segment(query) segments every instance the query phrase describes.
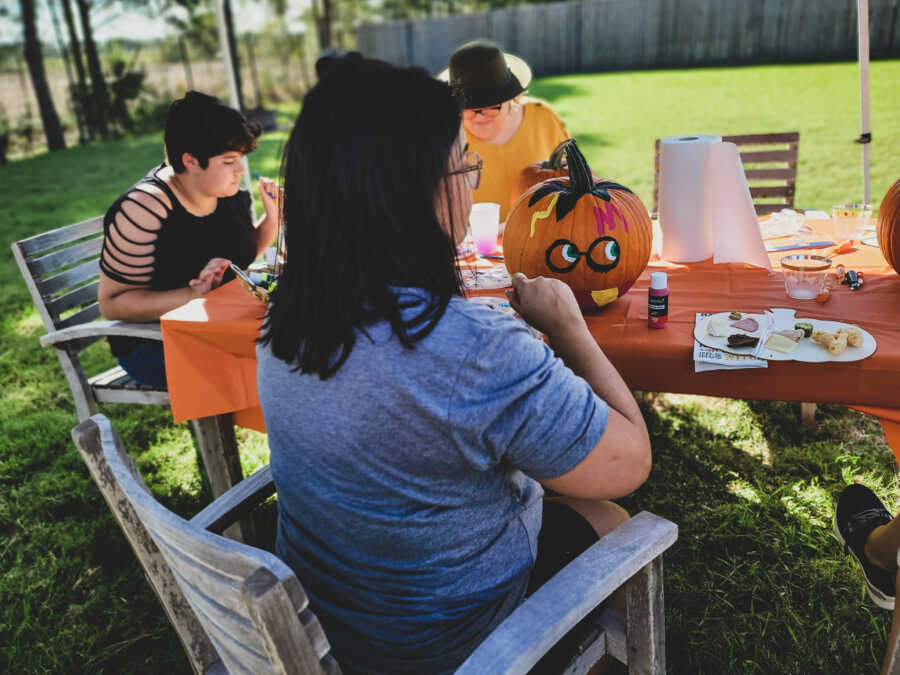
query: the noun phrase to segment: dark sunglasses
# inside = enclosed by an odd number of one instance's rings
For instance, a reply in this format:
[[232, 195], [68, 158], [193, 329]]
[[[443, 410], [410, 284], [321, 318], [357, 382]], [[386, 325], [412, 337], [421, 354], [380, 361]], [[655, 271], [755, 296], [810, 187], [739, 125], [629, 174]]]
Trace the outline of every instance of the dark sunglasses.
[[495, 106], [483, 107], [485, 108], [468, 109], [464, 112], [470, 113], [474, 116], [481, 115], [487, 118], [492, 118], [497, 116], [502, 109], [502, 103]]

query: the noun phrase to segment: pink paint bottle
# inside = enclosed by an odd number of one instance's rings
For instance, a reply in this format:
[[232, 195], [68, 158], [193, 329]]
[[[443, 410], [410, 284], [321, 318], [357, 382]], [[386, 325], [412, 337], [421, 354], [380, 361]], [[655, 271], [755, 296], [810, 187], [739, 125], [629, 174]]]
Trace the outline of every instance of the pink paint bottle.
[[659, 329], [667, 327], [668, 311], [668, 301], [667, 272], [652, 272], [650, 276], [650, 286], [648, 298], [648, 324], [650, 328], [655, 328]]

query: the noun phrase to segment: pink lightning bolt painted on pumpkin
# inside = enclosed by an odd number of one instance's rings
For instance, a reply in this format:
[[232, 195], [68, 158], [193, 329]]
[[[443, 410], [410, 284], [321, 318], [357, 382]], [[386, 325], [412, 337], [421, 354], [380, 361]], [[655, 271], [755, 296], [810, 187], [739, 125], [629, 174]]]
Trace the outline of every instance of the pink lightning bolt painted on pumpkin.
[[607, 205], [606, 210], [602, 210], [599, 206], [595, 205], [593, 209], [597, 225], [598, 236], [604, 236], [605, 232], [605, 227], [608, 223], [610, 231], [616, 229], [615, 218], [617, 214], [624, 227], [626, 232], [628, 232], [628, 225], [627, 221], [621, 213], [611, 201]]

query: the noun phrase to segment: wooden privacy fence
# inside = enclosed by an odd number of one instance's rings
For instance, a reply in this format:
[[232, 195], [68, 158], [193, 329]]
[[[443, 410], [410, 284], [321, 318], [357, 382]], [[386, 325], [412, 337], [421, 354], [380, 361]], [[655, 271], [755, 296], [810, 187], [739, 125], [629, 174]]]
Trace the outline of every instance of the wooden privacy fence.
[[[476, 38], [490, 38], [506, 50], [525, 58], [536, 75], [619, 70], [777, 62], [847, 60], [857, 58], [857, 29], [856, 0], [580, 0], [538, 5], [524, 5], [482, 13], [364, 25], [357, 30], [357, 48], [365, 55], [400, 65], [419, 65], [435, 73], [445, 68], [450, 54], [458, 45]], [[871, 54], [874, 59], [900, 56], [900, 0], [869, 0]]]

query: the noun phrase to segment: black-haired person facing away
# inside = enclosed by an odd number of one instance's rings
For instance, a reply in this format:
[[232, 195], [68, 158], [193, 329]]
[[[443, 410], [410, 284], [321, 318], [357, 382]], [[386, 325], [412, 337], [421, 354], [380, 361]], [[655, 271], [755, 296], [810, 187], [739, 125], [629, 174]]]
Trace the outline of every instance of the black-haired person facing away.
[[[164, 313], [212, 290], [232, 273], [226, 269], [231, 261], [245, 268], [274, 240], [278, 223], [278, 207], [271, 195], [276, 193], [275, 182], [260, 178], [260, 194], [266, 214], [256, 223], [251, 220], [249, 193], [239, 188], [243, 170], [242, 157], [256, 149], [260, 127], [212, 96], [193, 91], [171, 104], [164, 131], [166, 163], [153, 168], [109, 207], [104, 219], [104, 243], [100, 259], [99, 306], [104, 318], [138, 322], [155, 321]], [[166, 385], [162, 342], [122, 337], [110, 337], [110, 347], [124, 369], [139, 382], [155, 386]]]
[[[332, 63], [306, 97], [283, 154], [286, 244], [290, 256], [271, 302], [257, 351], [260, 399], [266, 423], [279, 511], [276, 553], [297, 572], [345, 673], [451, 673], [524, 597], [628, 515], [608, 499], [631, 493], [645, 480], [652, 464], [647, 430], [631, 392], [590, 335], [569, 287], [554, 279], [516, 277], [511, 302], [522, 315], [549, 337], [551, 348], [535, 338], [519, 320], [463, 298], [454, 245], [462, 239], [480, 169], [479, 159], [468, 152], [460, 105], [448, 85], [415, 68], [404, 69], [360, 58]], [[542, 483], [565, 496], [544, 501]]]

